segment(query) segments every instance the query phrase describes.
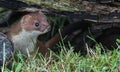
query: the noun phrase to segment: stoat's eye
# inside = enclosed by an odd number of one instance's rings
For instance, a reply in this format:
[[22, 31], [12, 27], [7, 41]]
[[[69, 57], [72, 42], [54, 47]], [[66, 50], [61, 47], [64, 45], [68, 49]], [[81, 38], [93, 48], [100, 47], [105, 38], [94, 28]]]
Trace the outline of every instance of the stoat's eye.
[[40, 23], [36, 22], [35, 25], [37, 27], [41, 26], [40, 25]]

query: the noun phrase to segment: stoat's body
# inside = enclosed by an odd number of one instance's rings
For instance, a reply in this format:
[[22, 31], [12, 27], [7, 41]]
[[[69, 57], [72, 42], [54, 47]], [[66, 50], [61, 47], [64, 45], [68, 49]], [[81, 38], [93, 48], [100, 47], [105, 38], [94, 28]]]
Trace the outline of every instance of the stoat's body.
[[9, 33], [8, 34], [14, 45], [14, 47], [16, 52], [19, 51], [23, 54], [26, 55], [29, 53], [35, 52], [34, 51], [34, 49], [36, 44], [37, 38], [38, 36], [47, 32], [50, 30], [50, 25], [47, 21], [47, 19], [45, 15], [41, 12], [37, 12], [39, 13], [33, 13], [26, 15], [22, 17], [21, 21], [12, 27], [11, 28]]

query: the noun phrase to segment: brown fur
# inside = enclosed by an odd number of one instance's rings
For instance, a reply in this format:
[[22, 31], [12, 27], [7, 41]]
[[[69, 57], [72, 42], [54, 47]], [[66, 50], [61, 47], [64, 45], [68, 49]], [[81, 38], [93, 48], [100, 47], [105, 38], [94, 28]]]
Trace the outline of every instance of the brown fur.
[[[45, 15], [41, 12], [37, 13], [38, 12], [34, 13], [31, 13], [24, 16], [22, 18], [20, 21], [20, 23], [19, 21], [16, 25], [15, 23], [13, 26], [12, 25], [8, 33], [7, 34], [9, 38], [13, 40], [12, 38], [17, 36], [17, 34], [18, 36], [20, 32], [21, 34], [22, 29], [24, 29], [29, 32], [34, 31], [40, 31], [41, 33], [45, 30], [48, 30], [49, 32], [50, 26], [50, 25], [47, 21], [47, 19]], [[49, 54], [49, 49], [48, 51], [47, 47], [44, 46], [41, 41], [38, 41], [36, 42], [37, 46], [41, 49], [39, 49], [42, 54], [44, 55]], [[35, 26], [36, 21], [38, 23], [40, 23], [40, 26], [38, 27]], [[30, 53], [34, 54], [34, 52], [32, 52]]]
[[7, 35], [8, 35], [9, 38], [11, 38], [11, 35], [16, 35], [20, 33], [22, 29], [20, 25], [21, 24], [16, 24], [12, 26], [11, 27]]
[[45, 43], [45, 47], [50, 48], [56, 44], [61, 40], [61, 38], [59, 34], [57, 34]]
[[[30, 31], [33, 30], [38, 30], [43, 31], [49, 26], [51, 25], [49, 24], [48, 24], [46, 16], [41, 12], [40, 14], [36, 13], [32, 13], [23, 17], [23, 20], [25, 21], [21, 21], [22, 26], [24, 26], [26, 30]], [[40, 25], [42, 25], [40, 29], [35, 27], [34, 23], [36, 23], [37, 22], [42, 24]], [[39, 17], [39, 18], [38, 19], [38, 17]], [[31, 24], [31, 25], [30, 26], [30, 24]]]
[[50, 55], [50, 51], [47, 49], [50, 47], [46, 47], [41, 41], [37, 40], [37, 46], [39, 47], [39, 51], [42, 55], [43, 53], [43, 56], [49, 56]]

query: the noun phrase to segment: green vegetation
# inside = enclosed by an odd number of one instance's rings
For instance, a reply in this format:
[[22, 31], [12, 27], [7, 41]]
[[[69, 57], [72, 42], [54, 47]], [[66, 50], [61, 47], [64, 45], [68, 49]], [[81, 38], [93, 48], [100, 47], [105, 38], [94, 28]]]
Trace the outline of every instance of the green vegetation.
[[29, 4], [32, 4], [39, 5], [46, 8], [59, 10], [62, 11], [71, 11], [69, 12], [79, 11], [79, 8], [78, 7], [80, 2], [75, 2], [73, 3], [72, 1], [68, 0], [56, 0], [58, 1], [50, 0], [46, 1], [48, 0], [23, 0], [25, 1], [21, 0], [19, 0], [25, 2]]
[[[23, 57], [20, 53], [18, 54], [17, 55], [18, 59], [17, 60], [13, 60], [12, 66], [12, 70], [10, 70], [6, 67], [5, 66], [4, 72], [11, 72], [9, 71], [16, 72], [120, 72], [120, 52], [118, 50], [110, 51], [109, 51], [105, 53], [101, 54], [101, 48], [103, 48], [104, 47], [100, 44], [96, 44], [96, 51], [93, 51], [93, 50], [89, 48], [88, 51], [89, 53], [84, 57], [79, 54], [81, 53], [75, 53], [73, 52], [74, 48], [75, 47], [71, 46], [69, 42], [68, 43], [67, 47], [66, 46], [64, 43], [64, 40], [58, 44], [58, 47], [61, 47], [62, 50], [57, 54], [51, 51], [51, 53], [50, 57], [44, 57], [39, 53], [36, 52], [36, 55], [33, 57], [28, 57], [27, 59]], [[53, 35], [55, 32], [55, 28], [58, 27], [62, 27], [64, 20], [60, 19], [55, 17], [56, 18], [49, 18], [49, 22], [50, 21], [52, 25], [52, 29], [50, 33], [49, 34], [48, 32], [49, 36], [53, 36]], [[70, 48], [69, 50], [66, 48], [68, 47]], [[47, 34], [46, 36], [48, 36]]]
[[[88, 51], [89, 53], [84, 57], [79, 54], [81, 53], [75, 53], [73, 52], [74, 48], [73, 45], [72, 47], [68, 41], [68, 45], [66, 46], [64, 43], [64, 40], [57, 45], [61, 48], [61, 49], [60, 53], [57, 54], [51, 51], [51, 56], [49, 57], [44, 57], [39, 53], [36, 52], [36, 55], [33, 57], [24, 58], [19, 52], [17, 55], [16, 55], [18, 59], [16, 60], [14, 59], [11, 67], [13, 68], [11, 70], [6, 67], [4, 68], [4, 72], [120, 72], [120, 52], [118, 50], [110, 51], [109, 51], [105, 53], [101, 54], [101, 48], [103, 48], [104, 47], [100, 44], [96, 44], [96, 51], [94, 51], [89, 48]], [[52, 18], [48, 17], [49, 21], [50, 21], [52, 26], [52, 30], [46, 35], [46, 38], [50, 38], [47, 36], [51, 36], [52, 37], [57, 30], [58, 32], [58, 28], [62, 28], [64, 24], [64, 20], [56, 17]], [[119, 39], [115, 40], [119, 43], [120, 43], [120, 41]], [[68, 50], [67, 46], [71, 49]], [[1, 14], [1, 19], [3, 18]]]
[[[90, 56], [89, 52], [88, 55], [85, 57], [80, 56], [80, 53], [74, 53], [73, 50], [74, 49], [69, 43], [70, 50], [67, 50], [65, 45], [61, 43], [58, 45], [60, 45], [62, 49], [60, 53], [59, 54], [55, 54], [55, 53], [51, 51], [51, 56], [47, 58], [46, 56], [46, 58], [41, 55], [42, 54], [36, 53], [38, 54], [34, 57], [33, 58], [29, 57], [26, 59], [25, 59], [20, 55], [22, 54], [19, 54], [17, 55], [18, 59], [18, 61], [15, 61], [15, 59], [12, 66], [13, 68], [11, 69], [15, 69], [15, 72], [120, 72], [120, 52], [116, 50], [107, 52], [108, 53], [102, 54], [101, 53], [100, 47], [99, 45], [95, 48], [97, 48], [97, 51], [93, 53], [92, 51]], [[6, 68], [5, 67], [5, 72], [10, 72], [10, 70]], [[54, 58], [52, 57], [54, 54]]]

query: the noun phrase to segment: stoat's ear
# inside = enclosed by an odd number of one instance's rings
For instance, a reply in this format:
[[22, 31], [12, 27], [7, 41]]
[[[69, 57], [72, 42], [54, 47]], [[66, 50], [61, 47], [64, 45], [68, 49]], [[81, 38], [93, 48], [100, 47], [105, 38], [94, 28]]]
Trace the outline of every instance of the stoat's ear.
[[21, 25], [26, 24], [30, 21], [31, 18], [31, 15], [26, 15], [24, 16], [23, 16], [20, 22], [20, 24], [23, 24]]

